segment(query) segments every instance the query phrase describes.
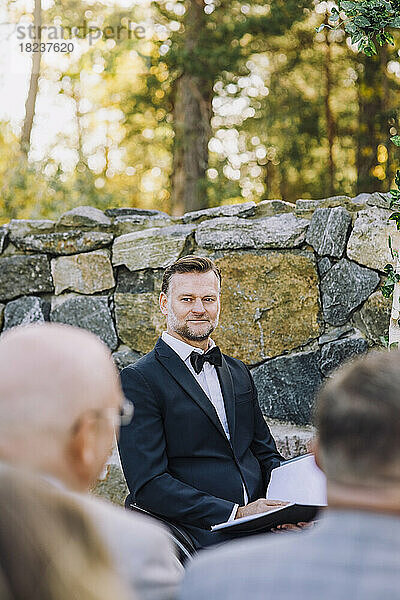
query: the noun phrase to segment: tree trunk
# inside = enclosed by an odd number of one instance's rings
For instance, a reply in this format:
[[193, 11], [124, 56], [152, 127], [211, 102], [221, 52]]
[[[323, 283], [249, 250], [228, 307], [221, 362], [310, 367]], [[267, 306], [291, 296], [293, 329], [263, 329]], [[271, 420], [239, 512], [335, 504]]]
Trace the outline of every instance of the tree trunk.
[[[25, 106], [25, 116], [21, 138], [21, 148], [24, 154], [27, 156], [29, 151], [31, 139], [31, 135], [38, 89], [38, 83], [40, 72], [41, 52], [32, 52], [32, 69], [28, 94]], [[42, 23], [41, 6], [41, 0], [35, 0], [34, 9], [34, 38], [31, 43], [38, 43], [40, 49], [41, 37], [41, 27]]]
[[196, 59], [201, 43], [201, 37], [204, 33], [206, 24], [206, 17], [203, 0], [191, 0], [186, 3], [187, 8], [184, 21], [185, 29], [185, 44], [186, 65], [183, 73], [176, 83], [175, 98], [175, 133], [171, 204], [174, 213], [192, 211], [208, 207], [205, 189], [205, 178], [208, 161], [208, 144], [211, 132], [210, 124], [211, 114], [212, 82], [205, 76], [199, 74], [200, 70]]
[[382, 180], [378, 178], [375, 168], [378, 164], [377, 157], [378, 144], [385, 144], [387, 140], [387, 128], [384, 124], [384, 88], [383, 84], [385, 75], [382, 71], [379, 64], [379, 57], [369, 57], [363, 56], [359, 65], [358, 93], [359, 107], [359, 122], [357, 135], [358, 139], [357, 150], [357, 193], [381, 191], [383, 187]]
[[325, 29], [326, 48], [325, 65], [325, 113], [328, 147], [328, 161], [329, 183], [329, 195], [333, 196], [335, 192], [335, 166], [333, 153], [333, 149], [335, 133], [335, 126], [334, 119], [331, 107], [331, 97], [333, 84], [332, 79], [331, 64], [332, 60], [331, 43], [329, 37], [329, 31]]

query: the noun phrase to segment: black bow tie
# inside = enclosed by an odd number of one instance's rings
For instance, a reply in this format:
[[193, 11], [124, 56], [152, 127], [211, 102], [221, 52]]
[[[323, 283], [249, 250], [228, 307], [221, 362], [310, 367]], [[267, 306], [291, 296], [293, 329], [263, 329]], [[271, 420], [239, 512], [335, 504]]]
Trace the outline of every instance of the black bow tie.
[[199, 374], [201, 371], [205, 362], [209, 362], [211, 364], [215, 366], [222, 366], [222, 355], [220, 350], [218, 346], [215, 346], [211, 349], [203, 354], [193, 351], [190, 356], [190, 361], [196, 374]]

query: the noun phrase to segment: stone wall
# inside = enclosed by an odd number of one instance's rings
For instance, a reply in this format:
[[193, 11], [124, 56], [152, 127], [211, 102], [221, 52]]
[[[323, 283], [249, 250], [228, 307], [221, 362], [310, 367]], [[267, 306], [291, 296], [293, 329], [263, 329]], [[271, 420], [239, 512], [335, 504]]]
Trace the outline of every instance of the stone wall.
[[[222, 314], [219, 328], [213, 337], [225, 352], [245, 361], [251, 368], [259, 393], [261, 407], [275, 434], [280, 448], [287, 457], [304, 451], [312, 434], [311, 415], [314, 393], [324, 378], [345, 359], [380, 344], [380, 338], [388, 330], [391, 303], [378, 290], [386, 263], [391, 260], [386, 237], [399, 235], [388, 222], [388, 201], [378, 193], [360, 195], [353, 199], [343, 196], [319, 200], [298, 200], [295, 205], [276, 200], [220, 207], [189, 213], [178, 219], [161, 212], [126, 208], [101, 211], [91, 207], [80, 207], [65, 213], [57, 222], [46, 220], [14, 220], [0, 229], [0, 324], [3, 331], [11, 327], [32, 322], [54, 321], [83, 327], [97, 334], [109, 347], [119, 368], [134, 361], [152, 348], [165, 324], [157, 303], [163, 269], [178, 257], [191, 253], [208, 256], [216, 261], [223, 274]], [[115, 456], [109, 469], [112, 481], [117, 475]], [[106, 493], [106, 485], [101, 482], [101, 493]], [[123, 495], [120, 481], [117, 496]]]

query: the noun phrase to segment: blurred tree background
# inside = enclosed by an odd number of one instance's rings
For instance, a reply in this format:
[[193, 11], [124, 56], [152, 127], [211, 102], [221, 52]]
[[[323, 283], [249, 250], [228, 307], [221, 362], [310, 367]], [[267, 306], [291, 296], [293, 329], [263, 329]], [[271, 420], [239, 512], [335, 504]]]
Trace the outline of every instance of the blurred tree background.
[[[73, 53], [43, 53], [27, 76], [25, 116], [21, 119], [4, 118], [0, 123], [0, 222], [15, 218], [54, 218], [74, 206], [155, 208], [176, 214], [216, 205], [279, 198], [293, 203], [297, 198], [320, 198], [334, 195], [389, 190], [395, 173], [389, 137], [398, 134], [400, 71], [399, 44], [381, 47], [375, 57], [361, 54], [343, 29], [315, 29], [327, 22], [335, 3], [316, 0], [164, 0], [148, 0], [63, 0], [4, 0], [2, 21], [65, 27], [98, 27], [104, 34], [93, 40], [88, 33], [71, 34]], [[57, 127], [49, 126], [49, 114], [58, 113]], [[49, 41], [45, 31], [40, 41]]]

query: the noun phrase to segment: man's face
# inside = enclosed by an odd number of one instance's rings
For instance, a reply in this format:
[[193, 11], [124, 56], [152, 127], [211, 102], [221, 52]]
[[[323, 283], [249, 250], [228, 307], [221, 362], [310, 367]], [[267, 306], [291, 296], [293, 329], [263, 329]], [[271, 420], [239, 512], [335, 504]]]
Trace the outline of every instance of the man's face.
[[217, 326], [220, 312], [220, 298], [219, 281], [213, 270], [203, 273], [192, 273], [174, 274], [171, 278], [167, 295], [160, 293], [160, 307], [162, 312], [167, 318], [167, 331], [172, 334], [176, 334], [184, 340], [200, 342], [207, 339]]

